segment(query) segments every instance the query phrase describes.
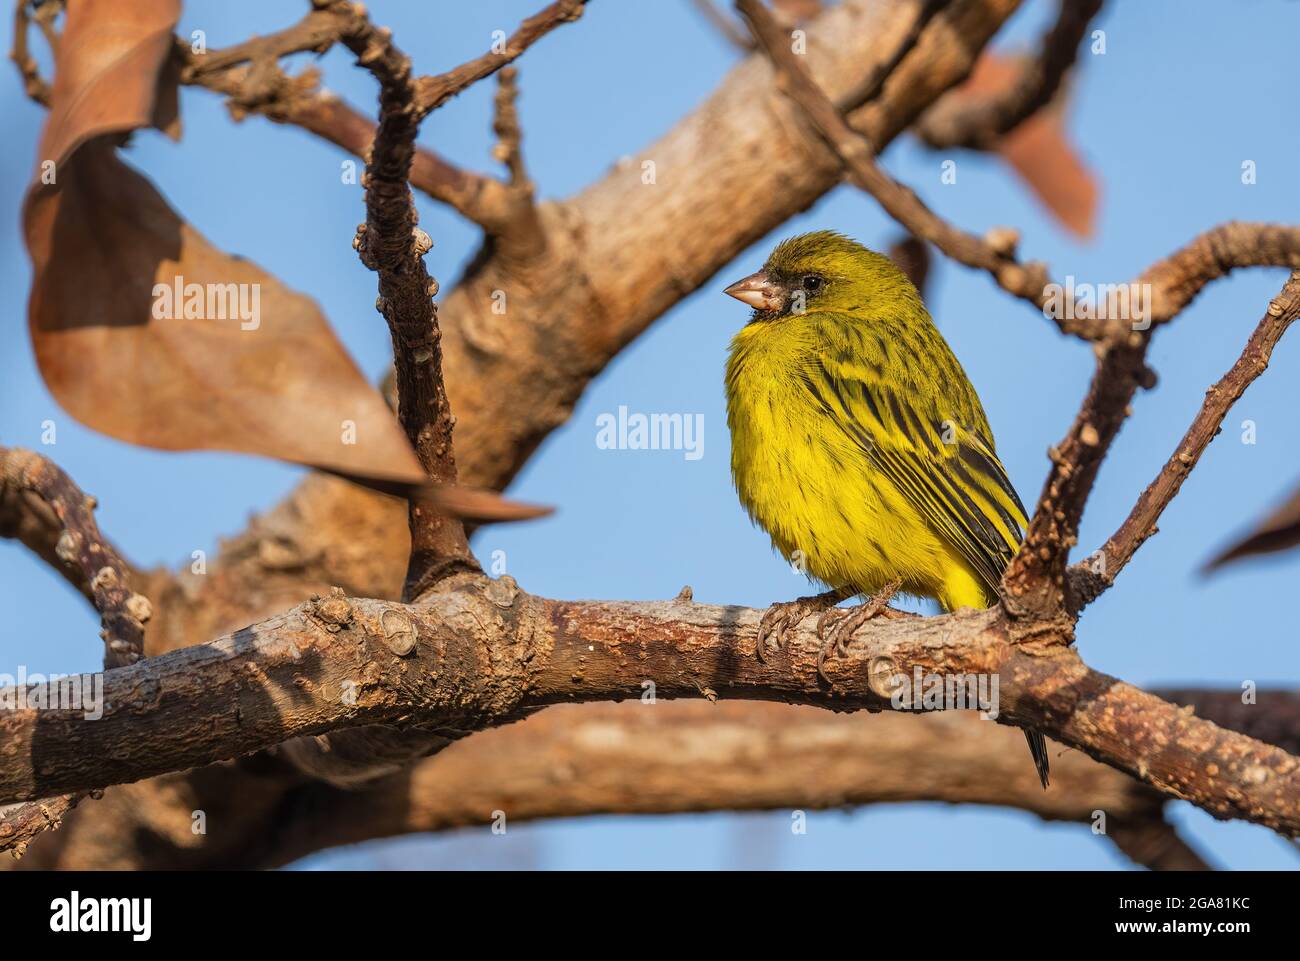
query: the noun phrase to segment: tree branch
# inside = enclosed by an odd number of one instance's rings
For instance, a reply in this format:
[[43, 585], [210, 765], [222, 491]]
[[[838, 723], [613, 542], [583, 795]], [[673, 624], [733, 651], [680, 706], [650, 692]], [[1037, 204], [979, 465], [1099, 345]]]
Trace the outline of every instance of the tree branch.
[[1163, 511], [1174, 498], [1208, 446], [1220, 431], [1225, 416], [1254, 380], [1267, 369], [1273, 349], [1300, 312], [1300, 270], [1292, 274], [1255, 329], [1238, 359], [1219, 381], [1207, 389], [1203, 404], [1170, 458], [1142, 494], [1121, 526], [1095, 554], [1071, 567], [1069, 575], [1072, 598], [1071, 607], [1076, 613], [1107, 589], [1143, 543], [1157, 531], [1156, 523]]
[[[437, 308], [432, 299], [438, 290], [422, 259], [433, 243], [416, 225], [417, 217], [408, 182], [421, 115], [409, 59], [392, 43], [389, 31], [374, 28], [352, 3], [335, 1], [331, 8], [350, 13], [341, 29], [341, 39], [380, 83], [379, 124], [364, 177], [367, 220], [354, 241], [364, 264], [379, 274], [379, 297], [376, 305], [388, 323], [393, 342], [399, 418], [427, 474], [438, 484], [453, 485], [457, 477], [452, 441], [453, 420], [444, 385]], [[415, 498], [410, 509], [411, 551], [403, 597], [412, 601], [439, 579], [460, 571], [477, 571], [462, 522], [437, 509], [428, 499]]]
[[[484, 731], [385, 779], [348, 789], [286, 776], [273, 754], [109, 789], [99, 804], [80, 810], [64, 829], [32, 849], [19, 866], [26, 869], [141, 870], [247, 869], [279, 866], [321, 849], [405, 834], [487, 826], [496, 811], [504, 811], [511, 827], [524, 821], [598, 814], [662, 814], [688, 811], [826, 809], [865, 804], [935, 800], [1014, 807], [1048, 820], [1095, 825], [1133, 856], [1123, 836], [1156, 834], [1165, 801], [1154, 791], [1076, 751], [1064, 751], [1054, 762], [1053, 788], [1045, 792], [1021, 758], [1020, 734], [954, 711], [915, 717], [887, 713], [867, 718], [803, 707], [755, 702], [659, 701], [653, 703], [558, 705], [507, 727]], [[197, 836], [192, 830], [193, 811], [202, 810], [219, 829]], [[1185, 862], [1201, 862], [1184, 844]], [[274, 818], [282, 829], [268, 832], [265, 824]]]
[[[843, 163], [854, 184], [874, 197], [890, 216], [917, 237], [930, 242], [959, 263], [986, 271], [1004, 290], [1040, 309], [1047, 304], [1047, 270], [1042, 263], [1022, 265], [1015, 259], [1016, 236], [1003, 228], [984, 240], [953, 227], [929, 209], [913, 191], [886, 175], [874, 161], [875, 150], [869, 140], [849, 126], [832, 100], [817, 85], [791, 49], [786, 33], [759, 0], [737, 0], [736, 7], [751, 25], [754, 34], [777, 70], [779, 83]], [[1086, 331], [1063, 320], [1058, 323], [1064, 331], [1086, 337]], [[913, 35], [917, 35], [925, 13], [924, 7], [916, 19]]]
[[[42, 106], [49, 107], [51, 88], [49, 82], [40, 76], [39, 67], [28, 47], [28, 31], [33, 18], [28, 12], [29, 0], [16, 0], [13, 26], [13, 37], [9, 58], [15, 65], [23, 82], [25, 95]], [[45, 32], [49, 30], [49, 20], [56, 12], [54, 4], [35, 9], [34, 18]]]
[[[1070, 597], [1065, 580], [1069, 549], [1075, 544], [1083, 509], [1101, 463], [1130, 410], [1130, 403], [1139, 386], [1152, 387], [1155, 375], [1145, 365], [1145, 354], [1156, 326], [1124, 332], [1098, 346], [1100, 354], [1092, 383], [1067, 437], [1049, 452], [1052, 465], [1022, 547], [1003, 578], [1004, 598], [1009, 610], [1021, 618], [1029, 614], [1039, 627], [1048, 621], [1069, 622], [1099, 587], [1095, 582], [1080, 583], [1084, 593]], [[1271, 330], [1269, 319], [1277, 315], [1289, 318], [1277, 331], [1278, 337], [1300, 309], [1290, 282], [1271, 304], [1260, 326]], [[1181, 480], [1165, 494], [1158, 489], [1147, 502], [1138, 501], [1139, 518], [1124, 538], [1138, 537], [1149, 511], [1152, 523], [1181, 485]], [[1173, 479], [1156, 479], [1161, 486]]]
[[999, 722], [1030, 726], [1221, 818], [1244, 818], [1292, 836], [1300, 833], [1300, 761], [1279, 749], [1221, 728], [1090, 668], [1058, 640], [1036, 653], [1016, 638], [999, 609], [886, 622], [861, 633], [848, 655], [829, 664], [832, 687], [818, 679], [816, 661], [821, 645], [811, 625], [798, 631], [782, 664], [763, 664], [751, 655], [760, 611], [689, 604], [566, 602], [530, 597], [505, 579], [464, 583], [417, 606], [332, 595], [215, 641], [106, 673], [104, 717], [91, 723], [74, 710], [17, 710], [0, 715], [0, 736], [13, 748], [0, 763], [0, 804], [107, 786], [247, 754], [295, 737], [366, 725], [389, 724], [452, 736], [516, 720], [534, 708], [559, 703], [640, 697], [650, 679], [658, 697], [754, 698], [843, 709], [893, 710], [899, 674], [999, 677]]
[[[319, 73], [312, 69], [297, 77], [288, 77], [278, 64], [279, 58], [304, 51], [322, 53], [341, 40], [351, 18], [348, 5], [329, 0], [314, 0], [316, 7], [292, 27], [224, 49], [195, 54], [188, 44], [177, 41], [176, 52], [182, 64], [181, 83], [204, 87], [227, 96], [236, 120], [248, 113], [258, 113], [275, 122], [299, 126], [362, 158], [367, 157], [377, 128], [374, 123], [330, 93], [319, 90]], [[505, 183], [461, 170], [430, 150], [416, 149], [410, 176], [412, 185], [449, 206], [494, 235], [508, 234], [516, 208]], [[420, 99], [417, 112], [423, 115], [520, 56], [531, 45], [559, 25], [579, 18], [585, 0], [560, 0], [524, 22], [499, 53], [488, 53], [441, 75], [415, 79]]]
[[91, 599], [101, 617], [105, 647], [104, 662], [108, 668], [132, 664], [143, 656], [144, 625], [153, 612], [148, 599], [130, 588], [132, 572], [99, 530], [93, 514], [97, 502], [82, 492], [65, 472], [51, 461], [31, 451], [0, 447], [0, 536], [20, 538]]
[[917, 132], [928, 145], [936, 149], [963, 147], [978, 150], [990, 150], [1004, 136], [1051, 102], [1074, 63], [1090, 22], [1101, 8], [1101, 0], [1061, 0], [1057, 18], [1041, 43], [1038, 55], [1026, 62], [1014, 84], [1006, 91], [972, 104], [968, 98], [951, 97], [941, 101], [928, 111], [917, 126]]
[[[100, 532], [93, 514], [95, 501], [80, 490], [68, 475], [50, 460], [27, 450], [0, 447], [0, 536], [16, 538], [24, 542], [87, 597], [101, 615], [105, 668], [120, 667], [140, 661], [144, 650], [144, 625], [153, 613], [148, 598], [131, 590], [134, 574]], [[23, 805], [0, 821], [0, 852], [11, 851], [20, 857], [29, 843], [43, 831], [58, 827], [64, 816], [84, 798], [84, 791]]]
[[415, 82], [415, 105], [417, 115], [421, 117], [437, 109], [469, 87], [513, 62], [535, 42], [560, 25], [578, 20], [581, 16], [587, 0], [557, 0], [543, 10], [522, 22], [516, 32], [509, 37], [501, 50], [492, 50], [445, 73], [432, 77], [420, 77]]

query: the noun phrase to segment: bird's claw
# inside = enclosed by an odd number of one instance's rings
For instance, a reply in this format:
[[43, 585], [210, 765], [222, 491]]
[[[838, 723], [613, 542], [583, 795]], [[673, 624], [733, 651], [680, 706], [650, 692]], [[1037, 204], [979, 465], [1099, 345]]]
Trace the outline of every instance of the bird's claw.
[[817, 635], [824, 643], [818, 654], [816, 666], [818, 676], [828, 684], [833, 683], [825, 671], [825, 663], [833, 653], [842, 657], [848, 653], [848, 647], [857, 629], [870, 620], [878, 616], [889, 616], [900, 613], [888, 607], [889, 602], [901, 586], [901, 581], [894, 581], [887, 585], [862, 604], [839, 615], [834, 607], [824, 611], [817, 624]]
[[771, 605], [760, 620], [756, 645], [756, 656], [760, 662], [767, 664], [767, 647], [770, 640], [775, 639], [779, 650], [785, 650], [788, 644], [788, 632], [810, 614], [828, 611], [847, 596], [843, 591], [834, 590], [818, 595], [804, 596], [788, 602], [781, 602]]

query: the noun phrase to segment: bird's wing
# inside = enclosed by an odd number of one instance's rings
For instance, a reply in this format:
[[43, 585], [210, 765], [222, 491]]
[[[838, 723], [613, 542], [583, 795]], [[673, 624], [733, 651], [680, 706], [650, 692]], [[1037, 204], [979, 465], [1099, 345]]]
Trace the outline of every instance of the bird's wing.
[[[967, 560], [990, 589], [995, 591], [1005, 568], [1018, 549], [1027, 514], [986, 435], [987, 425], [972, 391], [957, 389], [963, 395], [952, 413], [943, 415], [940, 402], [917, 396], [918, 391], [889, 384], [877, 369], [855, 358], [823, 351], [812, 358], [802, 371], [802, 381], [831, 420], [842, 428], [876, 468], [886, 475], [921, 515]], [[954, 372], [963, 387], [968, 383], [959, 367]], [[945, 388], [952, 391], [956, 385], [950, 381]]]

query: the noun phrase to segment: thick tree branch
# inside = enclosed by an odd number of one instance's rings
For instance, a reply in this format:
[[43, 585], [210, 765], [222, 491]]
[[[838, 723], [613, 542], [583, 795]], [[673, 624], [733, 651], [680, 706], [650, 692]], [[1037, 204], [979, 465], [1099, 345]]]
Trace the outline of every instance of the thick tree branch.
[[0, 716], [0, 736], [11, 749], [0, 764], [0, 804], [136, 780], [269, 748], [288, 738], [365, 725], [398, 724], [452, 736], [515, 720], [532, 709], [556, 703], [641, 697], [650, 680], [658, 697], [740, 698], [877, 710], [898, 707], [897, 677], [977, 675], [999, 678], [999, 722], [1028, 725], [1219, 817], [1252, 820], [1292, 837], [1300, 833], [1300, 761], [1282, 750], [1217, 727], [1151, 695], [1092, 670], [1058, 640], [1034, 653], [997, 609], [883, 623], [863, 633], [847, 656], [829, 664], [833, 687], [819, 681], [816, 664], [821, 645], [811, 624], [798, 631], [783, 662], [764, 665], [751, 655], [760, 611], [695, 605], [683, 600], [663, 603], [562, 602], [530, 597], [505, 578], [462, 585], [416, 606], [332, 595], [213, 642], [106, 673], [104, 717], [90, 723], [78, 711], [21, 709]]
[[[19, 867], [105, 870], [246, 869], [278, 866], [323, 848], [412, 833], [487, 826], [496, 811], [504, 811], [512, 828], [522, 821], [601, 814], [661, 814], [690, 811], [823, 809], [865, 804], [934, 800], [1020, 808], [1049, 821], [1071, 821], [1097, 828], [1148, 867], [1199, 866], [1203, 861], [1174, 836], [1155, 861], [1125, 840], [1162, 834], [1164, 799], [1148, 787], [1073, 750], [1055, 757], [1053, 788], [1045, 792], [1023, 761], [1019, 733], [952, 711], [921, 716], [837, 714], [813, 708], [755, 702], [660, 701], [649, 703], [559, 705], [510, 726], [477, 733], [391, 777], [349, 790], [286, 776], [272, 755], [111, 788], [99, 803], [79, 811], [63, 830], [34, 847]], [[219, 829], [198, 836], [191, 830], [194, 810], [202, 810]], [[281, 827], [268, 833], [266, 823], [273, 817]]]
[[[1150, 867], [1147, 854], [1121, 842], [1128, 834], [1150, 836], [1168, 827], [1163, 818], [1164, 799], [1139, 783], [1076, 752], [1063, 752], [1055, 764], [1053, 790], [1045, 792], [1021, 759], [1021, 735], [966, 714], [942, 713], [920, 718], [831, 714], [813, 708], [761, 703], [633, 702], [622, 704], [558, 705], [510, 727], [486, 731], [452, 745], [439, 756], [365, 793], [313, 790], [267, 864], [284, 863], [321, 848], [379, 837], [489, 825], [494, 811], [504, 812], [511, 826], [527, 820], [600, 814], [665, 814], [691, 811], [829, 809], [870, 804], [924, 801], [1005, 806], [1028, 811], [1045, 820], [1094, 824], [1098, 809], [1106, 813], [1105, 834]], [[1181, 851], [1185, 867], [1205, 865], [1175, 834], [1163, 854], [1165, 862]]]
[[1208, 446], [1220, 431], [1225, 416], [1254, 380], [1267, 369], [1273, 349], [1300, 312], [1300, 270], [1292, 274], [1251, 335], [1239, 358], [1220, 380], [1207, 389], [1204, 402], [1174, 452], [1142, 494], [1121, 526], [1095, 554], [1073, 566], [1069, 571], [1073, 610], [1079, 611], [1114, 582], [1115, 578], [1145, 541], [1156, 532], [1158, 518], [1176, 495]]

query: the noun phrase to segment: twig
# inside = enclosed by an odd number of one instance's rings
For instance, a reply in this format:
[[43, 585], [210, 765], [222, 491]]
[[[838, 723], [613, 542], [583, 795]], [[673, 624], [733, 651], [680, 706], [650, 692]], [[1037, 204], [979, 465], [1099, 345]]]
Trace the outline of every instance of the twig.
[[[1069, 550], [1077, 541], [1078, 524], [1101, 462], [1129, 411], [1137, 387], [1154, 385], [1154, 374], [1146, 367], [1145, 356], [1155, 325], [1146, 328], [1122, 333], [1098, 345], [1099, 359], [1090, 389], [1066, 438], [1048, 453], [1053, 463], [1022, 546], [1003, 578], [1005, 604], [1015, 616], [1041, 624], [1052, 619], [1072, 620], [1078, 610], [1105, 587], [1090, 576], [1078, 575], [1069, 578], [1078, 595], [1067, 587], [1066, 563]], [[1108, 560], [1103, 580], [1111, 580], [1140, 544], [1158, 516], [1177, 491], [1185, 474], [1179, 476], [1178, 455], [1191, 452], [1180, 447], [1171, 463], [1139, 501], [1133, 516], [1120, 531], [1114, 560]], [[1263, 341], [1251, 341], [1259, 349], [1275, 333], [1278, 338], [1286, 327], [1270, 324], [1276, 309], [1289, 318], [1295, 311], [1294, 289], [1285, 288], [1261, 323]], [[1191, 442], [1202, 450], [1214, 433], [1212, 429], [1201, 445], [1199, 437], [1216, 415], [1220, 420], [1231, 401], [1218, 413], [1214, 402]], [[1248, 368], [1259, 359], [1249, 344], [1242, 361]], [[1203, 272], [1211, 276], [1227, 271], [1226, 260]], [[1142, 276], [1154, 280], [1167, 269], [1163, 263]], [[1188, 302], [1195, 293], [1184, 293]]]
[[53, 549], [61, 570], [74, 569], [77, 573], [74, 583], [84, 586], [101, 616], [105, 646], [104, 665], [109, 668], [132, 664], [143, 656], [144, 624], [152, 614], [148, 599], [130, 589], [131, 570], [100, 533], [93, 514], [95, 499], [84, 494], [67, 475], [50, 460], [30, 451], [0, 447], [0, 504], [16, 501], [0, 514], [13, 520], [16, 529], [26, 523], [14, 517], [15, 513], [51, 511], [62, 532]]
[[692, 0], [694, 6], [707, 21], [735, 48], [743, 52], [750, 52], [754, 46], [753, 39], [717, 7], [713, 0]]
[[1093, 600], [1110, 585], [1145, 541], [1157, 531], [1156, 523], [1221, 427], [1224, 417], [1253, 381], [1267, 369], [1273, 349], [1294, 320], [1300, 315], [1300, 270], [1290, 276], [1253, 332], [1238, 359], [1222, 378], [1208, 389], [1203, 404], [1172, 455], [1140, 497], [1124, 522], [1099, 551], [1070, 569], [1071, 609], [1077, 612]]
[[[982, 239], [953, 227], [928, 208], [913, 191], [886, 175], [874, 162], [874, 149], [867, 138], [849, 126], [834, 103], [818, 86], [791, 50], [781, 27], [758, 0], [737, 0], [737, 8], [750, 24], [777, 71], [780, 84], [839, 157], [855, 184], [872, 195], [893, 218], [917, 237], [929, 241], [953, 259], [968, 266], [987, 271], [1003, 289], [1042, 310], [1048, 302], [1046, 266], [1038, 263], [1020, 264], [1015, 257], [1015, 233], [1003, 230], [991, 235], [992, 239]], [[1057, 320], [1061, 330], [1091, 339], [1096, 328], [1079, 326], [1065, 317]]]
[[[28, 32], [32, 19], [28, 12], [29, 0], [14, 0], [15, 7], [12, 44], [9, 58], [16, 66], [23, 81], [25, 95], [44, 107], [49, 107], [51, 90], [50, 84], [40, 76], [39, 67], [31, 53], [28, 46]], [[41, 22], [43, 15], [39, 9], [35, 12], [37, 20]], [[47, 26], [42, 22], [43, 29]]]
[[441, 106], [464, 90], [514, 61], [535, 42], [560, 25], [576, 21], [581, 16], [587, 0], [559, 0], [522, 22], [500, 51], [490, 51], [447, 72], [433, 77], [420, 77], [415, 82], [416, 93], [414, 101], [417, 114], [422, 117]]
[[[68, 476], [49, 459], [25, 450], [0, 447], [0, 535], [22, 538], [91, 599], [101, 616], [105, 669], [137, 663], [143, 657], [144, 623], [152, 616], [148, 599], [130, 589], [132, 571], [100, 533], [93, 514], [95, 500], [82, 492]], [[22, 857], [28, 844], [42, 832], [59, 827], [63, 816], [81, 801], [85, 791], [28, 803], [0, 818], [0, 852], [10, 851], [16, 859]]]
[[518, 263], [540, 256], [546, 245], [546, 237], [535, 201], [535, 188], [528, 176], [522, 153], [522, 128], [517, 109], [518, 89], [518, 70], [507, 66], [498, 73], [498, 88], [494, 101], [493, 129], [497, 139], [492, 155], [506, 167], [508, 173], [507, 194], [503, 214], [487, 232], [497, 238], [506, 255]]
[[1131, 341], [1099, 344], [1099, 358], [1086, 396], [1066, 437], [1048, 452], [1052, 464], [1020, 549], [1002, 578], [1002, 597], [1005, 608], [1025, 626], [1025, 637], [1056, 632], [1072, 639], [1072, 618], [1069, 613], [1066, 591], [1066, 565], [1070, 548], [1077, 542], [1078, 525], [1101, 463], [1130, 410], [1130, 403], [1139, 385], [1151, 386], [1155, 381], [1144, 360], [1151, 331], [1135, 332]]
[[532, 186], [528, 179], [522, 156], [522, 132], [517, 109], [518, 87], [517, 83], [518, 71], [512, 67], [506, 67], [498, 75], [498, 88], [494, 101], [494, 116], [493, 129], [498, 139], [493, 156], [507, 167], [509, 175], [509, 182], [512, 186], [526, 188], [531, 196]]
[[1066, 75], [1074, 63], [1090, 22], [1101, 8], [1101, 0], [1061, 0], [1057, 19], [1042, 41], [1037, 56], [1025, 64], [1014, 84], [1008, 89], [974, 104], [958, 94], [940, 102], [924, 115], [916, 131], [928, 145], [937, 149], [964, 147], [979, 150], [991, 150], [1001, 138], [1052, 101]]
[[[359, 157], [367, 157], [377, 129], [373, 122], [329, 92], [320, 90], [316, 70], [291, 78], [277, 64], [280, 57], [307, 51], [322, 53], [339, 40], [351, 13], [333, 0], [318, 0], [316, 8], [290, 28], [220, 50], [195, 55], [188, 44], [177, 41], [176, 52], [182, 63], [181, 83], [204, 87], [228, 97], [236, 120], [255, 112], [277, 123], [297, 125]], [[417, 148], [410, 174], [411, 184], [495, 235], [505, 232], [515, 211], [507, 186], [495, 179], [460, 169], [429, 149]], [[421, 78], [415, 82], [432, 98], [421, 112], [426, 112], [518, 57], [532, 44], [560, 24], [577, 18], [583, 3], [568, 0], [555, 4], [524, 22], [500, 54], [489, 53], [438, 77]]]
[[863, 78], [862, 83], [843, 100], [855, 109], [874, 100], [883, 89], [885, 83], [906, 57], [916, 46], [925, 28], [931, 21], [947, 4], [950, 0], [920, 0], [921, 5], [908, 30], [890, 57], [879, 64]]
[[[432, 299], [438, 287], [428, 273], [423, 258], [433, 243], [416, 225], [418, 220], [408, 183], [420, 119], [410, 61], [392, 42], [388, 30], [375, 27], [349, 2], [333, 4], [347, 16], [341, 39], [380, 83], [379, 124], [364, 177], [367, 216], [354, 241], [364, 264], [379, 274], [379, 296], [376, 305], [388, 323], [393, 342], [400, 420], [429, 478], [440, 484], [453, 485], [457, 480], [452, 440], [453, 421], [444, 386], [437, 308]], [[423, 500], [415, 500], [410, 508], [411, 554], [403, 597], [410, 601], [445, 575], [479, 568], [470, 551], [463, 524]]]
[[10, 853], [14, 859], [21, 859], [32, 841], [46, 831], [59, 829], [67, 813], [75, 808], [89, 792], [78, 792], [41, 801], [28, 802], [11, 811], [0, 813], [0, 853]]

